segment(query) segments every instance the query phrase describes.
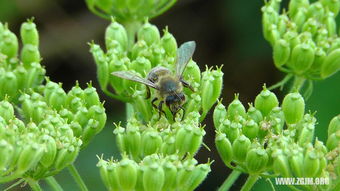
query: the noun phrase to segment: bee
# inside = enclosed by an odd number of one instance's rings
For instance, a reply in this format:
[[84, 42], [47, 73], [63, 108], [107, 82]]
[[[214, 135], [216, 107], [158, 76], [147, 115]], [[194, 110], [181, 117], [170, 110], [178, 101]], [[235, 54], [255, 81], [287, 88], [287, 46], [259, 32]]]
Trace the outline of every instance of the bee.
[[[158, 110], [160, 119], [162, 112], [165, 116], [165, 114], [163, 107], [164, 102], [171, 112], [174, 120], [176, 115], [181, 108], [183, 111], [183, 117], [185, 114], [185, 109], [182, 107], [185, 102], [185, 95], [183, 92], [183, 87], [189, 88], [190, 90], [194, 92], [194, 88], [190, 84], [184, 80], [182, 76], [185, 69], [188, 63], [192, 57], [196, 47], [196, 43], [192, 40], [181, 45], [177, 51], [177, 54], [175, 70], [175, 76], [169, 69], [162, 66], [157, 66], [151, 69], [146, 78], [146, 79], [138, 76], [130, 71], [117, 71], [112, 73], [112, 75], [125, 79], [141, 83], [146, 85], [147, 94], [145, 99], [149, 99], [151, 95], [149, 87], [153, 88], [157, 90], [157, 94], [151, 102], [152, 106]], [[159, 100], [158, 106], [154, 105], [157, 100]]]

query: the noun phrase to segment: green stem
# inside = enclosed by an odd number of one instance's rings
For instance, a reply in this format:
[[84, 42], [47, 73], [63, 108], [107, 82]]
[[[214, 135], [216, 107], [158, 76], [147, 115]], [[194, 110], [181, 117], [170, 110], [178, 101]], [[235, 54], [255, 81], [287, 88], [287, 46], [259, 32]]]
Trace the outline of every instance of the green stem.
[[228, 191], [234, 183], [238, 178], [240, 176], [241, 172], [237, 170], [233, 170], [226, 180], [224, 181], [222, 185], [218, 190], [219, 191]]
[[57, 181], [53, 176], [52, 176], [45, 178], [45, 180], [51, 187], [54, 191], [63, 191], [62, 187], [60, 185]]
[[241, 191], [247, 191], [251, 190], [251, 189], [258, 179], [259, 177], [259, 175], [255, 174], [250, 174], [247, 179], [247, 180], [243, 186], [242, 185]]
[[10, 186], [5, 189], [4, 190], [4, 191], [8, 191], [20, 184], [24, 181], [26, 180], [23, 179], [21, 179], [19, 180]]
[[82, 191], [88, 191], [88, 189], [84, 182], [79, 173], [75, 167], [74, 164], [72, 164], [68, 166], [68, 169], [70, 173], [78, 185], [81, 190]]
[[290, 90], [290, 94], [292, 92], [300, 91], [304, 84], [306, 79], [302, 77], [298, 76], [295, 76], [293, 84]]
[[132, 48], [135, 42], [135, 38], [136, 34], [139, 29], [141, 25], [141, 22], [137, 21], [131, 21], [129, 22], [123, 23], [124, 26], [127, 32], [128, 40], [128, 50], [129, 52]]
[[26, 180], [31, 188], [32, 188], [33, 191], [42, 191], [42, 190], [38, 182], [38, 181], [28, 178]]

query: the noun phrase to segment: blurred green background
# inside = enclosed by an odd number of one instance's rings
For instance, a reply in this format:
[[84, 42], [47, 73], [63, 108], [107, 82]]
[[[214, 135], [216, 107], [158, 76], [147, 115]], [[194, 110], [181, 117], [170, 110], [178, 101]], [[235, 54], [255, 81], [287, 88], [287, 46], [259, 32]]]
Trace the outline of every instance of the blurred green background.
[[[227, 104], [231, 102], [235, 93], [240, 93], [240, 100], [245, 104], [253, 101], [255, 97], [261, 90], [263, 83], [271, 85], [283, 78], [283, 74], [276, 70], [273, 64], [270, 45], [262, 37], [261, 14], [260, 8], [263, 4], [263, 0], [178, 0], [177, 4], [166, 13], [151, 21], [161, 29], [168, 25], [170, 31], [176, 38], [179, 44], [191, 40], [195, 40], [198, 46], [193, 59], [204, 69], [204, 65], [223, 65], [224, 76], [223, 103]], [[42, 64], [46, 66], [47, 74], [53, 81], [62, 82], [64, 89], [69, 90], [74, 84], [77, 79], [84, 88], [87, 81], [93, 80], [95, 87], [99, 87], [96, 80], [96, 69], [87, 44], [91, 40], [103, 45], [104, 31], [109, 22], [94, 15], [87, 10], [84, 0], [0, 0], [0, 22], [9, 22], [9, 28], [18, 35], [20, 23], [33, 16], [40, 32], [41, 42], [40, 48], [43, 59]], [[78, 157], [76, 165], [91, 191], [101, 191], [105, 189], [100, 179], [98, 170], [96, 166], [97, 160], [96, 155], [104, 154], [104, 158], [119, 158], [112, 133], [113, 127], [112, 122], [125, 121], [124, 104], [110, 99], [97, 89], [104, 101], [109, 120], [106, 127]], [[315, 83], [313, 94], [307, 102], [307, 110], [317, 111], [316, 115], [318, 122], [316, 133], [320, 140], [325, 141], [327, 137], [327, 127], [331, 118], [340, 113], [340, 72], [326, 80]], [[201, 162], [206, 162], [209, 158], [215, 161], [212, 166], [212, 171], [204, 182], [197, 190], [215, 190], [219, 187], [231, 171], [222, 164], [214, 147], [214, 130], [212, 123], [211, 114], [205, 121], [207, 134], [204, 141], [211, 149], [211, 153], [204, 148], [201, 149], [196, 158]], [[55, 177], [62, 185], [65, 191], [74, 191], [79, 190], [66, 170]], [[255, 186], [253, 190], [271, 190], [270, 185], [261, 179]], [[239, 190], [246, 178], [243, 174], [231, 190]], [[12, 190], [30, 190], [26, 187], [17, 187]], [[283, 92], [275, 91], [282, 101]], [[285, 186], [279, 186], [276, 190], [286, 190]], [[1, 190], [9, 185], [0, 185]], [[285, 6], [288, 1], [283, 1]], [[48, 191], [50, 189], [43, 184]]]

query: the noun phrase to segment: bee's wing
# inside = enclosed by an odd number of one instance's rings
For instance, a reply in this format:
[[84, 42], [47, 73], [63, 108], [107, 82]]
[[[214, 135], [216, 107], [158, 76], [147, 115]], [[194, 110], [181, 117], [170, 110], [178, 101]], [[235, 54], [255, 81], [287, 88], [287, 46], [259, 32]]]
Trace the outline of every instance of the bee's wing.
[[189, 61], [192, 57], [196, 47], [196, 45], [195, 41], [190, 41], [182, 44], [177, 51], [176, 69], [176, 75], [179, 77], [181, 77]]
[[142, 78], [135, 74], [129, 71], [115, 71], [117, 72], [112, 72], [111, 74], [118, 77], [129, 80], [141, 83], [153, 88], [158, 89], [158, 87], [152, 82], [146, 79]]

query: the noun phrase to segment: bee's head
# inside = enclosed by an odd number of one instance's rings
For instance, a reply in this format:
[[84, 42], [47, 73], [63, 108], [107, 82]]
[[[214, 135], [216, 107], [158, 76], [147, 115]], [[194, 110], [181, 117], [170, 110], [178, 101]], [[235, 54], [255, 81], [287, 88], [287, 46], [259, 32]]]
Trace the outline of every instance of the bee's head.
[[182, 93], [178, 93], [176, 94], [171, 94], [166, 97], [165, 102], [166, 104], [170, 109], [172, 113], [176, 113], [182, 105], [184, 103], [185, 99], [185, 95]]

